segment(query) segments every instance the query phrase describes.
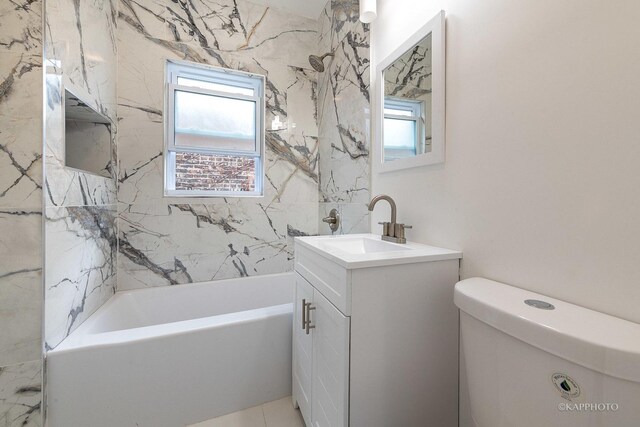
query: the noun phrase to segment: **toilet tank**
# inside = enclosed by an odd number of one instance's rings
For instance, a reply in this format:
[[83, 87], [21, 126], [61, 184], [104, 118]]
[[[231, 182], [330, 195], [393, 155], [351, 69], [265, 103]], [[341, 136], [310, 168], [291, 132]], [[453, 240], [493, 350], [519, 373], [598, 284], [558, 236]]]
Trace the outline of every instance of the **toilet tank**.
[[457, 283], [454, 296], [455, 303], [461, 311], [460, 323], [461, 333], [460, 381], [461, 427], [538, 427], [543, 426], [584, 427], [640, 427], [640, 325], [635, 323], [497, 282], [481, 278], [472, 278]]

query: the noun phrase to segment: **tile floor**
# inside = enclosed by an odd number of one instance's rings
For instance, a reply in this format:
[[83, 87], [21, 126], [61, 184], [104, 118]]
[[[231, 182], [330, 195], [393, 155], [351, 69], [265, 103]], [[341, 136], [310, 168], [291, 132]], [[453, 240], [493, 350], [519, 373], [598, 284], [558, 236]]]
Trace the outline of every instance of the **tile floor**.
[[189, 426], [190, 427], [305, 427], [303, 419], [299, 410], [293, 408], [291, 396], [282, 399], [266, 403], [261, 405]]

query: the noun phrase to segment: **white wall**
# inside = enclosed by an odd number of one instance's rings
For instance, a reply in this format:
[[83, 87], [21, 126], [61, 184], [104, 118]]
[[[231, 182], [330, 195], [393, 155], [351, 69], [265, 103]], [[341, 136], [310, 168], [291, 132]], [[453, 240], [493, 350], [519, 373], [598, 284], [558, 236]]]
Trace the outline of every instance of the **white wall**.
[[[373, 194], [388, 193], [397, 200], [400, 221], [415, 225], [407, 234], [411, 240], [464, 250], [462, 277], [484, 276], [635, 321], [640, 323], [640, 47], [640, 3], [636, 0], [607, 1], [601, 0], [483, 0], [378, 0], [378, 18], [372, 29], [372, 52], [374, 65], [441, 9], [447, 11], [447, 89], [446, 164], [372, 176]], [[379, 232], [377, 222], [388, 216], [386, 209], [377, 207], [372, 219], [373, 231]]]

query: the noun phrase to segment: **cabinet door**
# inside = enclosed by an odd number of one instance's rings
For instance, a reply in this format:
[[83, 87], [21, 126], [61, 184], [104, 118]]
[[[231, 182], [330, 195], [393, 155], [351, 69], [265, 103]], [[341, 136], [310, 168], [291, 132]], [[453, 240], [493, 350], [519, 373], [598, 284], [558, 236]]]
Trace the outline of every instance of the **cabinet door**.
[[313, 333], [313, 341], [312, 426], [317, 427], [348, 427], [349, 366], [350, 318], [345, 316], [323, 296], [318, 291], [314, 289], [314, 304], [315, 310], [311, 311], [311, 321], [314, 326]]
[[293, 324], [293, 370], [292, 374], [293, 381], [292, 388], [293, 398], [298, 404], [306, 424], [311, 426], [312, 404], [311, 406], [312, 386], [312, 377], [313, 367], [312, 363], [313, 329], [308, 335], [303, 327], [303, 315], [304, 309], [303, 302], [308, 303], [313, 303], [313, 288], [306, 280], [296, 273], [296, 283]]

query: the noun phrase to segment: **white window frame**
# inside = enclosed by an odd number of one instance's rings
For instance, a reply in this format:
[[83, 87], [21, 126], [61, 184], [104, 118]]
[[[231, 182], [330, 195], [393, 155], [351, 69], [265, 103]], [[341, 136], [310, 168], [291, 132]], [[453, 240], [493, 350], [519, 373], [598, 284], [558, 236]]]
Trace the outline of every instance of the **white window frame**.
[[[264, 122], [265, 100], [264, 93], [265, 77], [261, 75], [216, 67], [185, 61], [167, 60], [165, 70], [165, 112], [164, 117], [165, 133], [164, 194], [168, 197], [263, 197], [264, 187], [265, 126]], [[189, 146], [175, 146], [175, 95], [177, 91], [217, 96], [232, 99], [247, 100], [255, 102], [255, 110], [256, 132], [255, 149], [250, 151]], [[255, 191], [178, 190], [175, 189], [175, 168], [176, 162], [175, 155], [179, 152], [246, 157], [255, 159], [256, 168], [255, 175]], [[178, 84], [179, 76], [208, 82], [254, 89], [254, 96], [214, 90]]]
[[[420, 147], [419, 143], [425, 145], [425, 134], [423, 114], [424, 108], [424, 102], [419, 100], [411, 100], [403, 98], [386, 97], [384, 103], [383, 119], [391, 119], [409, 121], [413, 121], [415, 124], [414, 147], [416, 152], [416, 155], [421, 154], [420, 148], [424, 151], [425, 147]], [[410, 115], [398, 115], [385, 112], [387, 108], [397, 110], [407, 111], [411, 113]], [[395, 147], [383, 147], [383, 157], [384, 155], [384, 150], [393, 150]], [[409, 148], [410, 146], [398, 147], [400, 149]]]

